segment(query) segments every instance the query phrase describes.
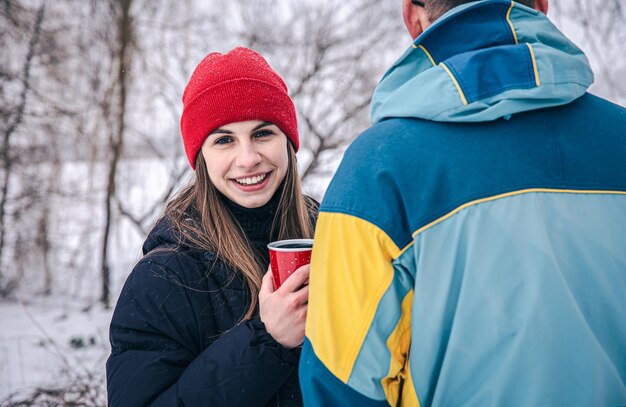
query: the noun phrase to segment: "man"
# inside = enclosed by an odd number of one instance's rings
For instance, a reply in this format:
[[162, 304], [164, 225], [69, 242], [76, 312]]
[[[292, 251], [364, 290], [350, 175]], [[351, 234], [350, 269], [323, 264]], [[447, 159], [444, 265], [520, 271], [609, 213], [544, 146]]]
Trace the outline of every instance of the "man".
[[316, 406], [377, 405], [440, 406], [605, 406], [626, 405], [626, 110], [585, 92], [594, 79], [585, 55], [545, 18], [548, 0], [522, 1], [403, 0], [403, 16], [414, 43], [381, 80], [372, 98], [372, 126], [351, 145], [327, 192], [317, 226], [310, 279], [310, 299], [300, 373], [305, 404]]

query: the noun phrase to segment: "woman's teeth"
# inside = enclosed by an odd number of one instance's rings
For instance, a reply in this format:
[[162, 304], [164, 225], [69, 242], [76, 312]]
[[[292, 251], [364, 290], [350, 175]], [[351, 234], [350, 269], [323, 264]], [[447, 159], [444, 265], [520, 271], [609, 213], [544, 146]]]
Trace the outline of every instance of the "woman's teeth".
[[236, 179], [235, 180], [235, 181], [243, 185], [253, 185], [257, 184], [261, 182], [266, 178], [267, 174], [259, 175], [259, 176]]

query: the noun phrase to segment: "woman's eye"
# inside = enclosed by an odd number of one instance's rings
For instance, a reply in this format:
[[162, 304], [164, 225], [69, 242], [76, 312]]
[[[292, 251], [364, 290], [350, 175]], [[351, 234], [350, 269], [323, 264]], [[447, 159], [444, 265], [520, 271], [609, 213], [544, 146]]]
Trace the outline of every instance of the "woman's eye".
[[227, 136], [225, 137], [221, 137], [217, 139], [216, 138], [215, 144], [227, 144], [231, 142], [232, 142], [232, 138]]
[[255, 133], [254, 132], [254, 137], [257, 138], [267, 137], [268, 136], [273, 134], [274, 133], [270, 130], [261, 130]]

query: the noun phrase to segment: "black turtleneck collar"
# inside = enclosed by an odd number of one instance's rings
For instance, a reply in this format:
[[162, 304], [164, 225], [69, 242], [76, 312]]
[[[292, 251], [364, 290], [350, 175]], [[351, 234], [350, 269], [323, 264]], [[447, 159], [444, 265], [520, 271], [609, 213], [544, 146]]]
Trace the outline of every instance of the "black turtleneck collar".
[[278, 207], [282, 190], [281, 186], [275, 193], [271, 199], [263, 206], [256, 208], [246, 208], [232, 201], [220, 193], [220, 197], [235, 219], [239, 224], [247, 237], [263, 260], [263, 264], [267, 266], [269, 263], [269, 253], [267, 248], [267, 244], [274, 240], [271, 235], [272, 224]]

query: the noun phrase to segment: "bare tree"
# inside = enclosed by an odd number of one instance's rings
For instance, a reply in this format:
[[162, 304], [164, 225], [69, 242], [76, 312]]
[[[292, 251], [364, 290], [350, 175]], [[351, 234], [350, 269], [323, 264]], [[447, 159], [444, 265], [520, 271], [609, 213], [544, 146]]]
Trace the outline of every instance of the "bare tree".
[[[0, 199], [0, 296], [5, 296], [11, 293], [18, 283], [15, 279], [6, 280], [3, 262], [6, 243], [7, 215], [7, 205], [9, 201], [10, 185], [13, 173], [15, 159], [11, 145], [12, 138], [23, 121], [26, 108], [28, 95], [31, 89], [31, 72], [36, 49], [40, 37], [41, 29], [45, 13], [45, 3], [42, 2], [37, 11], [35, 19], [31, 29], [26, 55], [18, 77], [21, 89], [17, 103], [9, 109], [3, 108], [2, 116], [6, 119], [6, 126], [3, 130], [2, 159], [2, 193]], [[11, 24], [17, 28], [27, 23], [20, 20], [27, 11], [22, 9], [12, 2], [5, 1], [2, 18], [6, 24]], [[6, 66], [2, 68], [2, 76], [11, 77], [10, 73]], [[4, 85], [3, 88], [3, 96], [5, 96]]]
[[109, 234], [114, 218], [117, 169], [121, 157], [126, 127], [126, 106], [128, 87], [129, 70], [131, 66], [131, 51], [133, 39], [133, 34], [131, 10], [132, 0], [112, 0], [109, 5], [117, 23], [117, 39], [113, 53], [117, 68], [117, 76], [111, 96], [117, 99], [112, 103], [108, 104], [109, 107], [115, 107], [111, 112], [111, 119], [112, 125], [109, 140], [110, 154], [108, 164], [108, 172], [105, 202], [105, 216], [101, 255], [102, 289], [100, 301], [108, 308], [110, 304], [110, 261], [108, 257], [109, 241]]
[[131, 202], [125, 193], [125, 189], [131, 189], [138, 183], [135, 178], [120, 178], [116, 198], [117, 210], [122, 219], [128, 220], [141, 236], [145, 236], [165, 204], [190, 172], [181, 144], [178, 124], [182, 106], [181, 99], [182, 91], [190, 73], [188, 71], [191, 59], [201, 44], [207, 45], [211, 42], [207, 27], [210, 27], [215, 17], [198, 10], [193, 0], [184, 0], [176, 3], [164, 3], [147, 9], [142, 7], [142, 13], [135, 19], [136, 35], [134, 61], [137, 71], [141, 73], [142, 81], [133, 81], [133, 89], [135, 100], [133, 104], [133, 114], [146, 119], [132, 123], [131, 133], [135, 142], [122, 158], [128, 163], [145, 159], [158, 162], [164, 168], [167, 175], [163, 177], [158, 193], [153, 194], [149, 201]]

